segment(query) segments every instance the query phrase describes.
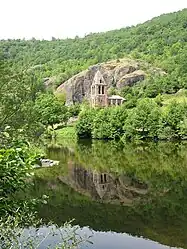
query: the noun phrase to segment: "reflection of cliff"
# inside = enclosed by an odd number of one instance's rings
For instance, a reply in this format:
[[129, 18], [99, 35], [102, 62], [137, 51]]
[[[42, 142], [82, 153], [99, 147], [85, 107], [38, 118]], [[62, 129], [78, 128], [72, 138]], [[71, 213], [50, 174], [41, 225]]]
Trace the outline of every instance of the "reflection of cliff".
[[119, 176], [115, 176], [109, 173], [93, 171], [89, 170], [83, 168], [71, 161], [69, 161], [68, 165], [69, 171], [68, 176], [64, 176], [60, 177], [62, 181], [69, 185], [77, 191], [83, 194], [88, 195], [92, 198], [99, 201], [115, 203], [119, 203], [127, 205], [133, 203], [131, 202], [135, 200], [146, 194], [148, 189], [146, 184], [139, 183], [139, 182], [127, 176], [123, 175]]

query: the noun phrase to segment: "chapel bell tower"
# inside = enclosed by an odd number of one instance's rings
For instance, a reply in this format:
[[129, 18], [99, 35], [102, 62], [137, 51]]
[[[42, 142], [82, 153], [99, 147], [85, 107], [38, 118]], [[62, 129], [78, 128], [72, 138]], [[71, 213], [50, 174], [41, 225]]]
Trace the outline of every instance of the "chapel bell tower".
[[94, 79], [92, 83], [91, 90], [91, 106], [94, 107], [99, 106], [103, 107], [107, 106], [107, 85], [100, 71], [98, 70], [95, 75]]

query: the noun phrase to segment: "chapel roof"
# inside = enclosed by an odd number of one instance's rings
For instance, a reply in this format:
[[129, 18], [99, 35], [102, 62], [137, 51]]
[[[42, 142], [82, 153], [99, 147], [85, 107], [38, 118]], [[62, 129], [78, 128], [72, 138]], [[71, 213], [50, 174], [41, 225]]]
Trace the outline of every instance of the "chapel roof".
[[100, 70], [98, 70], [95, 75], [94, 77], [93, 84], [96, 85], [107, 85], [102, 74], [101, 74]]
[[111, 95], [113, 96], [109, 96], [108, 99], [113, 99], [126, 100], [126, 99], [118, 95]]

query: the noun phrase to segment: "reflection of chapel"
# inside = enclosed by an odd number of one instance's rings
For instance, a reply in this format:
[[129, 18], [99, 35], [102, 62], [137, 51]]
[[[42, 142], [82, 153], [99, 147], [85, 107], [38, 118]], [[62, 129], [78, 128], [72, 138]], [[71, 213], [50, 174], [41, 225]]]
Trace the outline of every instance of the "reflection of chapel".
[[95, 75], [94, 79], [91, 86], [91, 106], [94, 107], [99, 106], [103, 107], [110, 106], [121, 105], [125, 99], [123, 97], [116, 95], [108, 96], [107, 93], [107, 85], [100, 71], [98, 70]]
[[105, 173], [101, 173], [93, 172], [93, 182], [95, 186], [97, 192], [100, 198], [103, 199], [104, 195], [105, 195], [108, 189], [108, 187], [110, 183], [109, 176]]

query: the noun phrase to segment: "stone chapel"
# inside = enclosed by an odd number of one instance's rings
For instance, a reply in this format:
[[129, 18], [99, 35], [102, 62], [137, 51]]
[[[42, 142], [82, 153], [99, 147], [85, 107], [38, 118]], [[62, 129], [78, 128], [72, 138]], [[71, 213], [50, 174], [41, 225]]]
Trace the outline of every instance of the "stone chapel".
[[117, 95], [108, 96], [107, 93], [107, 85], [105, 81], [103, 76], [99, 70], [96, 73], [91, 86], [91, 106], [94, 107], [100, 106], [101, 107], [120, 105], [126, 100], [122, 97]]

